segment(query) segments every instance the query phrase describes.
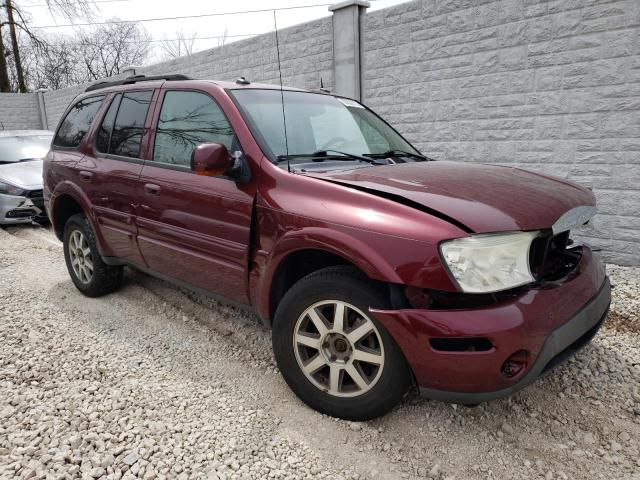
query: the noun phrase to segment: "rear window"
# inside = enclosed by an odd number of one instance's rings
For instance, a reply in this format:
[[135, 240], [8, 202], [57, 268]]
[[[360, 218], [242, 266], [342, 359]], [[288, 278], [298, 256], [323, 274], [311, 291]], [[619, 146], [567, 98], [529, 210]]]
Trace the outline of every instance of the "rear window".
[[76, 103], [68, 113], [62, 122], [53, 141], [53, 146], [72, 148], [78, 147], [87, 133], [94, 118], [105, 96], [99, 96], [86, 98]]

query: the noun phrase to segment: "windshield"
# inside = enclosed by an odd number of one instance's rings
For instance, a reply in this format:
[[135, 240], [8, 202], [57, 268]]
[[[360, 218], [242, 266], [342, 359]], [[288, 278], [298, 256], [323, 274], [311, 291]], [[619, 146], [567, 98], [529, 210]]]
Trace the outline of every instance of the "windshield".
[[329, 150], [345, 152], [354, 155], [381, 154], [394, 150], [420, 154], [414, 148], [386, 123], [371, 111], [355, 101], [322, 94], [288, 91], [283, 92], [286, 122], [287, 144], [285, 141], [282, 98], [280, 90], [247, 89], [233, 91], [233, 94], [249, 121], [262, 139], [273, 159], [281, 155], [310, 155], [316, 152]]
[[0, 164], [17, 162], [22, 160], [39, 159], [45, 156], [49, 150], [53, 134], [39, 134], [37, 135], [20, 135], [4, 137], [0, 137]]

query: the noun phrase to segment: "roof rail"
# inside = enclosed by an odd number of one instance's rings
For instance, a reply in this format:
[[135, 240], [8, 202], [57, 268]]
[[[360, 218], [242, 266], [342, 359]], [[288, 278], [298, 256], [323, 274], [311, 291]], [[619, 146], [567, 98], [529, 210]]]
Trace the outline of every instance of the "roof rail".
[[91, 85], [84, 90], [88, 92], [104, 88], [122, 85], [133, 84], [145, 81], [164, 80], [168, 81], [191, 80], [192, 78], [182, 74], [172, 74], [170, 75], [161, 75], [153, 76], [137, 75], [126, 77], [125, 79], [121, 80], [106, 82], [105, 81], [96, 83]]

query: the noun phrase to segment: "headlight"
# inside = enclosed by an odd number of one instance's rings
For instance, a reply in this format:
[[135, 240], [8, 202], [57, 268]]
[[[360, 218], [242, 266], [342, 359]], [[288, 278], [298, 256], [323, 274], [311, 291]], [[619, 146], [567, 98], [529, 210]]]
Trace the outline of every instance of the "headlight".
[[11, 184], [0, 181], [0, 194], [12, 195], [17, 196], [23, 196], [25, 195], [25, 191]]
[[463, 292], [476, 293], [484, 293], [505, 290], [535, 281], [529, 266], [529, 252], [532, 241], [540, 232], [511, 232], [507, 233], [472, 235], [474, 236], [445, 241], [440, 244], [440, 249], [442, 257]]

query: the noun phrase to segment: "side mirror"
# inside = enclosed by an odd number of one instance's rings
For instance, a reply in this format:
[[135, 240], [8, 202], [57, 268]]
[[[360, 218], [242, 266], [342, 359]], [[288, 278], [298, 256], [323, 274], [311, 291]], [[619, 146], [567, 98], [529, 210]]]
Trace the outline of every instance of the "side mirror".
[[232, 164], [232, 158], [227, 149], [223, 144], [215, 143], [205, 143], [197, 146], [193, 151], [191, 158], [191, 170], [199, 175], [210, 176], [216, 176], [223, 175], [229, 168]]

